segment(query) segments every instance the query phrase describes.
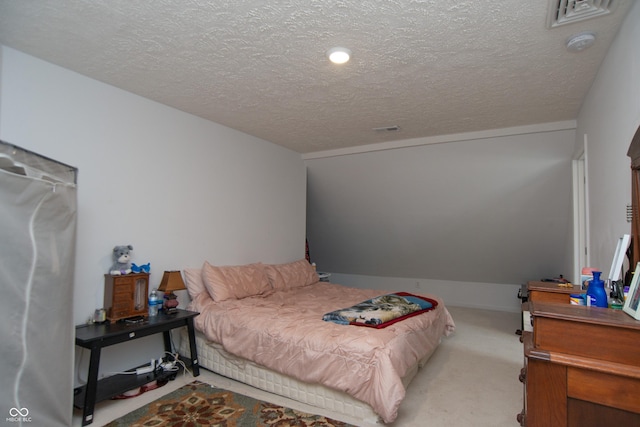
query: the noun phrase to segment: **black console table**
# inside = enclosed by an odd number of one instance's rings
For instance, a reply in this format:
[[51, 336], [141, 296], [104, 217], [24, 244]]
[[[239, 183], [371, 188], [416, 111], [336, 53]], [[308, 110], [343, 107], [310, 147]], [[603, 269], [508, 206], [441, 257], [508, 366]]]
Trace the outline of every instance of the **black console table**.
[[100, 401], [108, 399], [124, 392], [146, 384], [154, 380], [161, 380], [176, 373], [153, 372], [137, 375], [133, 374], [115, 375], [97, 381], [101, 349], [105, 347], [163, 332], [165, 350], [171, 352], [171, 345], [170, 330], [187, 325], [190, 347], [190, 365], [194, 376], [199, 376], [199, 368], [197, 356], [193, 318], [200, 313], [178, 309], [175, 314], [165, 314], [161, 312], [155, 317], [145, 318], [141, 323], [128, 323], [123, 321], [102, 324], [80, 325], [76, 327], [75, 344], [91, 351], [87, 384], [74, 390], [74, 406], [83, 409], [82, 426], [92, 423], [95, 404]]

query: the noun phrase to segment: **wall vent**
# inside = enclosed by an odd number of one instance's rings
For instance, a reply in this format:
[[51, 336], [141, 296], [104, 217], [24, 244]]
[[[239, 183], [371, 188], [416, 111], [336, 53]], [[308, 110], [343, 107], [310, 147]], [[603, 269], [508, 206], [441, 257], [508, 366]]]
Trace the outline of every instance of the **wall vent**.
[[371, 129], [376, 132], [392, 132], [399, 131], [400, 129], [400, 127], [396, 125], [392, 125], [394, 126], [380, 127]]
[[612, 12], [614, 6], [617, 0], [550, 0], [547, 24], [548, 29], [600, 16], [606, 15]]

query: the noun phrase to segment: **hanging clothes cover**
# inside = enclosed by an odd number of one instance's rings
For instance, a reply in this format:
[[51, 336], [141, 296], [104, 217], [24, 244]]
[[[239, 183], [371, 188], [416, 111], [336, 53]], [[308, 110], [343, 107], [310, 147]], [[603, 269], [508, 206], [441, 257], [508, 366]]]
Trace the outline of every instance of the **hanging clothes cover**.
[[73, 320], [73, 277], [74, 273], [77, 200], [76, 191], [76, 169], [4, 142], [0, 141], [0, 280], [1, 287], [0, 310], [4, 317], [0, 325], [0, 375], [3, 385], [0, 389], [0, 413], [21, 425], [69, 426], [72, 422], [74, 329]]

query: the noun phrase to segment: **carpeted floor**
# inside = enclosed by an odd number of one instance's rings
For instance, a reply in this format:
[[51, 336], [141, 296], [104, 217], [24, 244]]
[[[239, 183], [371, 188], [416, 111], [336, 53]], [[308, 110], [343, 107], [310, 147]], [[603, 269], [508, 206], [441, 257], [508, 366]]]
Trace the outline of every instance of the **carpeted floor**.
[[309, 414], [292, 409], [262, 401], [226, 390], [220, 389], [199, 381], [194, 381], [108, 424], [107, 427], [186, 427], [215, 426], [245, 426], [249, 427], [272, 426], [285, 427], [289, 426], [304, 427], [353, 427], [348, 424], [317, 415]]
[[[456, 331], [452, 336], [445, 338], [430, 360], [408, 387], [406, 397], [400, 408], [398, 419], [387, 427], [517, 427], [516, 414], [523, 409], [523, 385], [517, 380], [524, 361], [522, 345], [514, 331], [521, 326], [520, 313], [503, 312], [450, 306], [449, 309], [456, 323]], [[163, 387], [149, 391], [133, 399], [103, 401], [97, 404], [92, 426], [100, 427], [121, 416], [137, 409], [196, 379], [218, 387], [258, 399], [307, 412], [323, 415], [363, 427], [381, 427], [382, 424], [364, 423], [358, 420], [348, 418], [329, 410], [323, 410], [247, 386], [201, 368], [201, 375], [196, 378], [181, 375]], [[82, 411], [75, 409], [73, 427], [82, 426]]]

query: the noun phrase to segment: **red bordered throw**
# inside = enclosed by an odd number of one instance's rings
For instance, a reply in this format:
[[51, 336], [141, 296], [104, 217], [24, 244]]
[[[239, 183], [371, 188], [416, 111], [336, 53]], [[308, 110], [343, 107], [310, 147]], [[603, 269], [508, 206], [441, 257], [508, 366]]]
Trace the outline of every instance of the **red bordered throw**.
[[322, 320], [340, 324], [372, 327], [380, 329], [388, 326], [403, 320], [423, 313], [432, 310], [437, 307], [438, 303], [433, 299], [405, 292], [397, 292], [399, 293], [388, 294], [372, 298], [347, 308], [333, 311], [324, 315]]

